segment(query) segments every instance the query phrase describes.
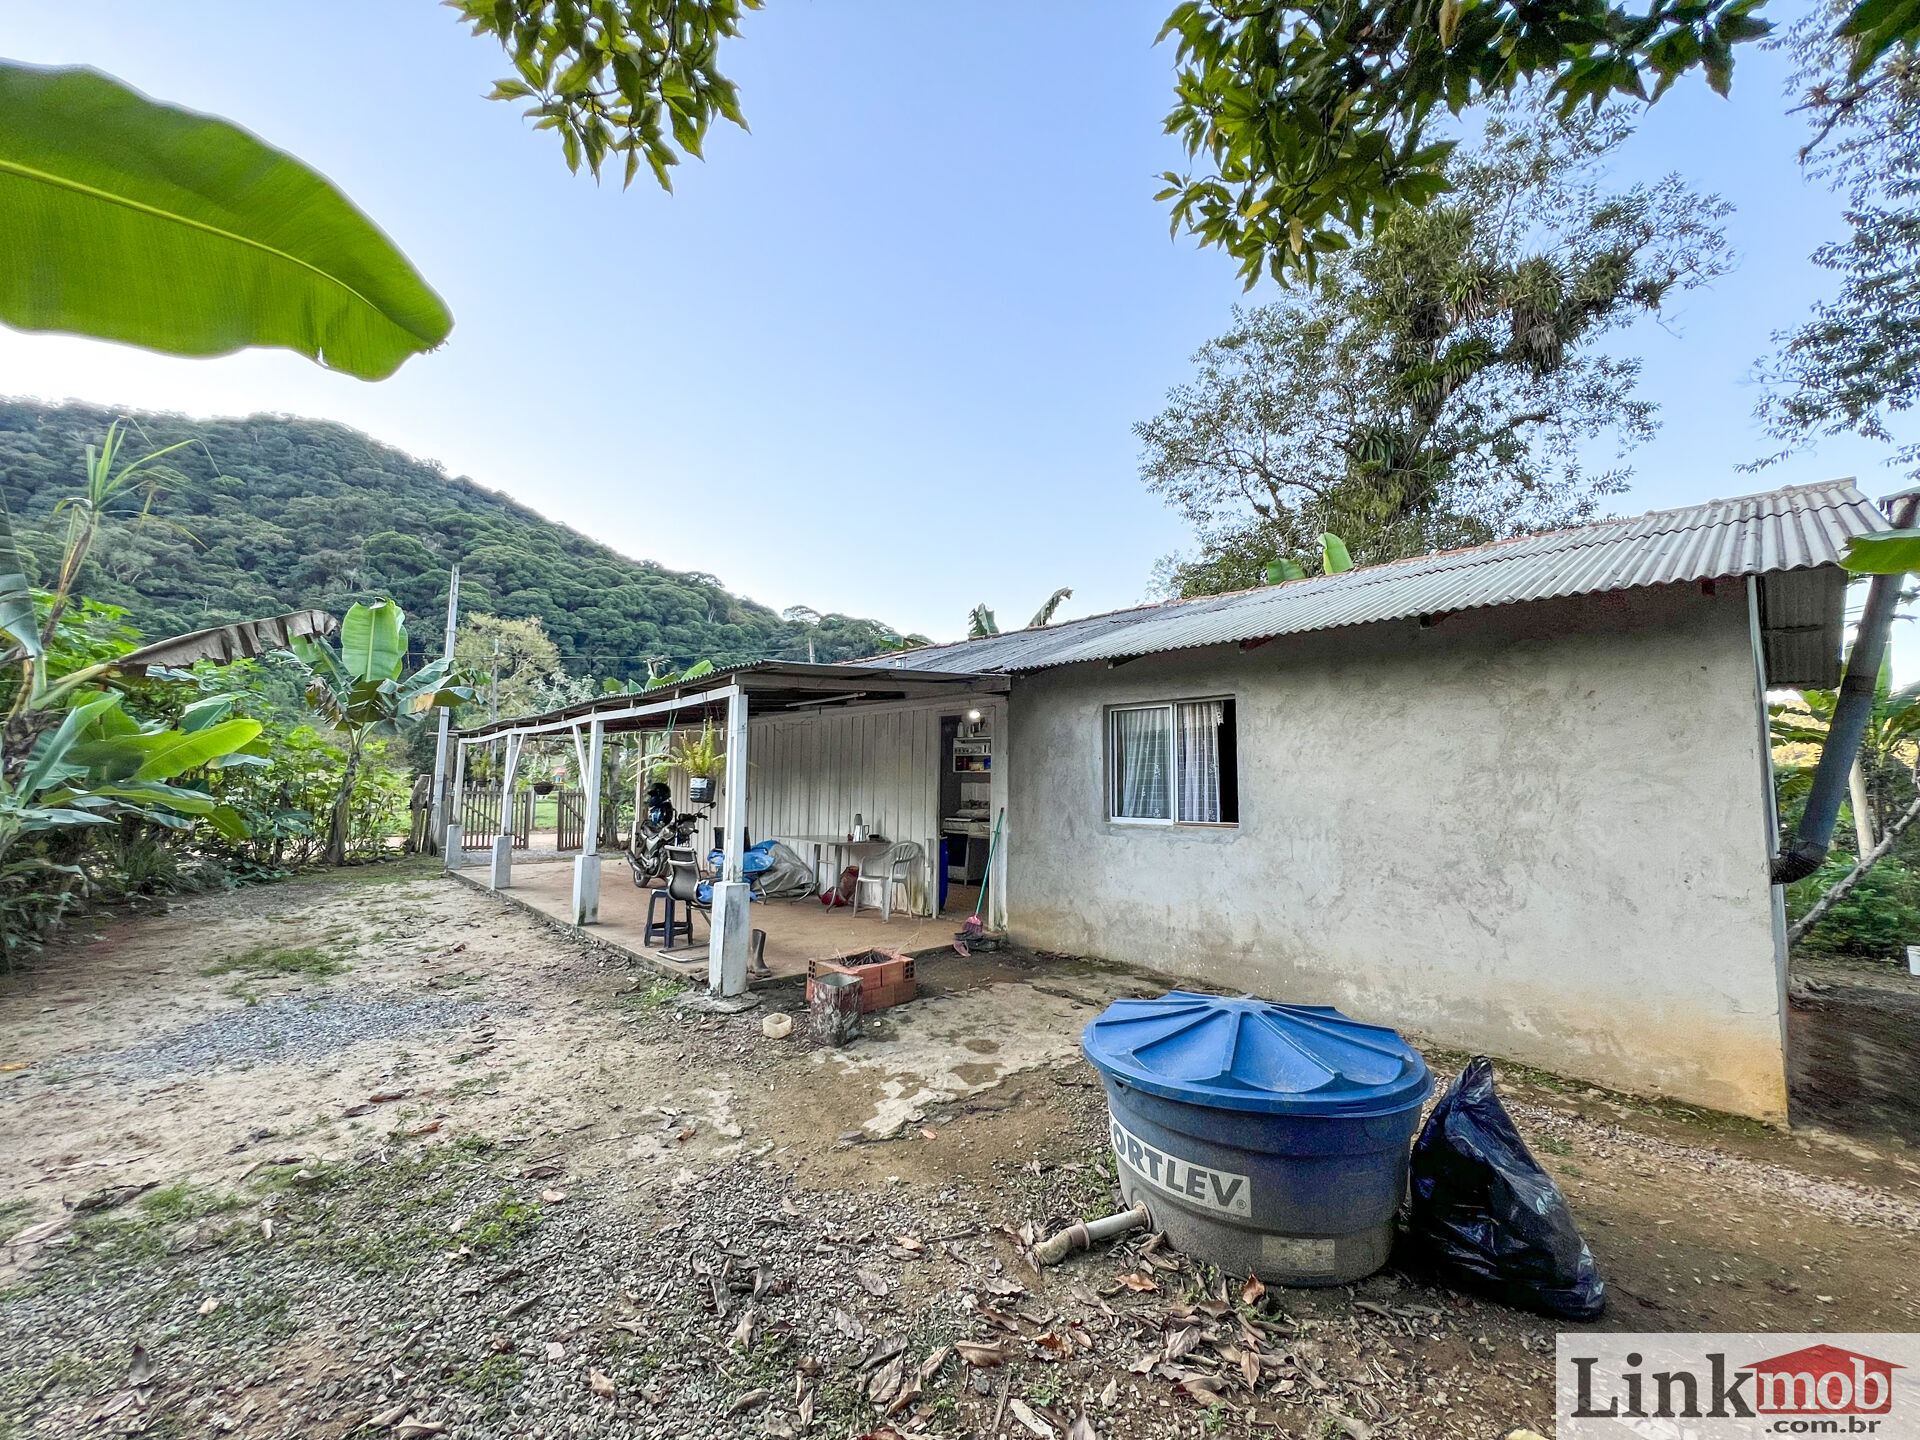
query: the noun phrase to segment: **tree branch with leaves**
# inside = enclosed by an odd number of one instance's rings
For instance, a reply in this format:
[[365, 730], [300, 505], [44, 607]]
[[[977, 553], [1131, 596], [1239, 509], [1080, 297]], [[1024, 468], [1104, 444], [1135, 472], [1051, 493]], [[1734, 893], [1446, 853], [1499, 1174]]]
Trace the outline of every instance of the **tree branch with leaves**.
[[1623, 470], [1589, 471], [1583, 457], [1593, 439], [1611, 435], [1622, 452], [1652, 434], [1656, 407], [1636, 393], [1638, 362], [1608, 354], [1599, 342], [1727, 269], [1722, 202], [1694, 192], [1676, 177], [1614, 191], [1596, 176], [1632, 128], [1622, 108], [1561, 119], [1537, 105], [1495, 106], [1478, 144], [1448, 159], [1449, 194], [1423, 210], [1402, 210], [1365, 241], [1271, 306], [1235, 311], [1235, 327], [1195, 355], [1196, 378], [1172, 391], [1161, 414], [1138, 425], [1144, 482], [1196, 528], [1199, 557], [1162, 563], [1161, 585], [1177, 594], [1207, 593], [1258, 585], [1273, 558], [1313, 552], [1326, 532], [1344, 537], [1358, 563], [1374, 563], [1582, 521], [1623, 484]]

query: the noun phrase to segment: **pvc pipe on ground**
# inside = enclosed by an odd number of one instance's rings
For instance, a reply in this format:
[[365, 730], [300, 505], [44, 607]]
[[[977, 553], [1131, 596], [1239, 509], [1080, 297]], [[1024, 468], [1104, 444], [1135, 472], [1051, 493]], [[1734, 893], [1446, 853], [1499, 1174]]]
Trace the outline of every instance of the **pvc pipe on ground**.
[[1042, 1265], [1057, 1264], [1075, 1250], [1086, 1250], [1094, 1243], [1150, 1224], [1150, 1216], [1146, 1204], [1140, 1204], [1131, 1209], [1094, 1220], [1078, 1222], [1039, 1243], [1034, 1250], [1035, 1259]]

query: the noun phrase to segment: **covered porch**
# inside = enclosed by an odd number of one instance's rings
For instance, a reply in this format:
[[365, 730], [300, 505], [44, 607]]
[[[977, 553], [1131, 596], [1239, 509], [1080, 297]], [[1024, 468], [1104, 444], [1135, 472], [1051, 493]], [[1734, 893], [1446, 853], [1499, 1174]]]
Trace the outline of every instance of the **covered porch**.
[[[984, 921], [1005, 928], [1006, 836], [987, 860], [992, 825], [1005, 811], [1006, 680], [1004, 676], [931, 673], [871, 663], [854, 666], [764, 662], [634, 694], [603, 697], [545, 715], [495, 722], [460, 733], [445, 839], [447, 866], [561, 924], [590, 928], [595, 936], [676, 975], [704, 972], [714, 994], [744, 992], [753, 933], [762, 931], [769, 978], [805, 972], [810, 962], [882, 947], [912, 952], [946, 945], [985, 891]], [[647, 934], [656, 886], [637, 888], [624, 853], [631, 827], [612, 819], [627, 796], [637, 797], [670, 742], [711, 725], [725, 753], [724, 771], [710, 800], [694, 805], [685, 773], [666, 775], [676, 810], [700, 817], [689, 845], [701, 859], [714, 852], [710, 907], [696, 911], [692, 939]], [[483, 751], [495, 757], [497, 793], [513, 795], [539, 752], [577, 758], [584, 815], [602, 817], [564, 837], [575, 849], [532, 847], [508, 833], [467, 839], [457, 819], [472, 815], [469, 760]], [[872, 863], [891, 845], [907, 850], [889, 920], [864, 895], [858, 913], [819, 902], [842, 868]], [[778, 840], [814, 870], [813, 894], [787, 899], [760, 899], [743, 862], [748, 845]]]
[[[897, 911], [884, 923], [877, 909], [863, 905], [857, 915], [847, 908], [827, 908], [815, 897], [749, 901], [748, 927], [765, 933], [764, 959], [771, 974], [749, 980], [749, 986], [806, 974], [811, 960], [836, 958], [876, 948], [895, 949], [907, 954], [948, 946], [980, 894], [976, 886], [950, 889], [946, 912], [932, 916]], [[604, 856], [598, 917], [586, 927], [594, 939], [625, 951], [655, 970], [679, 977], [705, 979], [710, 968], [710, 930], [704, 912], [694, 922], [694, 940], [669, 947], [647, 941], [648, 899], [659, 887], [636, 888], [620, 855]], [[552, 855], [515, 859], [511, 886], [501, 892], [552, 921], [572, 925], [574, 866], [569, 856]], [[468, 851], [466, 877], [482, 883], [486, 876], [486, 855]]]

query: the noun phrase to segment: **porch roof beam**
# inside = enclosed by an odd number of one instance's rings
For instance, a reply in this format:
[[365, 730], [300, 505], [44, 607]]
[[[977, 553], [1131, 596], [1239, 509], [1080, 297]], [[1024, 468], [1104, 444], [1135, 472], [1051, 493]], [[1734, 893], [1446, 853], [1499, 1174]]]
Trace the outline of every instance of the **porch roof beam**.
[[728, 702], [739, 691], [737, 686], [729, 686], [638, 706], [630, 706], [615, 710], [586, 712], [576, 716], [529, 724], [510, 724], [460, 736], [461, 745], [490, 741], [504, 735], [532, 736], [574, 730], [584, 719], [603, 724], [612, 721], [641, 718], [688, 708], [704, 708]]

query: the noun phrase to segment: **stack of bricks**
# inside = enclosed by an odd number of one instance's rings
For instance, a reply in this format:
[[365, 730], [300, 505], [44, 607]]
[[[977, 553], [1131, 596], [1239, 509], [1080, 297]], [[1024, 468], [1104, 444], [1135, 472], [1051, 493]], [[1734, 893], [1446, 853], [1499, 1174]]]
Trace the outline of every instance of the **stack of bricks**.
[[916, 995], [915, 962], [900, 952], [879, 948], [835, 959], [814, 959], [809, 961], [808, 999], [811, 1004], [815, 976], [839, 973], [856, 977], [861, 982], [863, 1015], [912, 1001]]

